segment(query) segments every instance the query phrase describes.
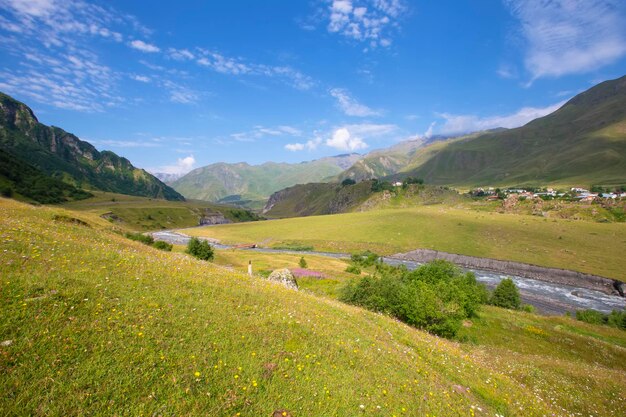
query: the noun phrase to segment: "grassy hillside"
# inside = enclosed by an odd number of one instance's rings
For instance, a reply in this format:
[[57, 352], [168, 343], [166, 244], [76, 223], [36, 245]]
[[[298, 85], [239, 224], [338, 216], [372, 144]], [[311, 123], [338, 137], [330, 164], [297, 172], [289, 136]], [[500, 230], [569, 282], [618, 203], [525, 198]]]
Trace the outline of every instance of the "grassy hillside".
[[60, 128], [41, 124], [29, 107], [5, 94], [0, 93], [0, 148], [12, 155], [27, 162], [45, 174], [68, 183], [79, 188], [100, 190], [174, 200], [185, 200], [182, 196], [147, 172], [132, 165], [128, 160], [109, 151], [98, 152], [95, 147]]
[[588, 186], [592, 184], [622, 185], [626, 178], [626, 76], [619, 79], [604, 82], [575, 97], [554, 113], [535, 120], [520, 128], [487, 134], [449, 144], [420, 166], [403, 173], [424, 178], [430, 183], [441, 184], [471, 185], [528, 184], [532, 185], [559, 184], [580, 184]]
[[441, 205], [369, 211], [365, 212], [278, 220], [235, 225], [228, 225], [190, 230], [190, 234], [214, 237], [228, 243], [245, 242], [273, 245], [283, 242], [297, 242], [320, 250], [340, 252], [354, 252], [368, 249], [381, 254], [391, 254], [421, 248], [426, 248], [467, 255], [517, 261], [551, 267], [570, 269], [625, 280], [626, 260], [623, 255], [626, 251], [626, 223], [603, 223], [544, 218], [533, 216], [474, 211], [446, 207]]
[[270, 197], [264, 210], [264, 215], [274, 218], [331, 214], [350, 211], [358, 206], [372, 195], [372, 181], [364, 181], [357, 184], [349, 185], [343, 185], [335, 183], [311, 183], [293, 186], [275, 193]]
[[452, 137], [448, 138], [440, 137], [429, 139], [422, 138], [404, 141], [385, 149], [376, 150], [369, 153], [364, 157], [349, 168], [340, 174], [337, 178], [339, 182], [347, 178], [353, 179], [357, 181], [361, 181], [366, 179], [390, 177], [402, 172], [416, 169], [447, 145], [454, 142], [476, 137], [485, 132], [477, 132], [471, 134], [458, 137]]
[[219, 163], [196, 169], [171, 184], [174, 188], [188, 198], [217, 202], [221, 201], [232, 204], [238, 204], [256, 208], [262, 205], [273, 192], [298, 184], [320, 181], [337, 175], [361, 157], [357, 153], [326, 158], [297, 164], [278, 163], [270, 162], [259, 165], [250, 165], [246, 163], [231, 164]]
[[[106, 231], [108, 223], [90, 214], [79, 214], [59, 209], [35, 208], [4, 199], [0, 200], [0, 232], [4, 245], [1, 271], [0, 314], [0, 409], [3, 415], [174, 415], [249, 416], [270, 415], [277, 410], [287, 410], [293, 416], [342, 415], [567, 415], [575, 413], [618, 416], [622, 411], [625, 374], [624, 334], [614, 329], [590, 326], [562, 318], [557, 322], [524, 314], [487, 309], [470, 343], [449, 342], [416, 330], [388, 318], [329, 300], [293, 291], [175, 253], [164, 253]], [[76, 215], [86, 224], [70, 221]]]
[[102, 192], [94, 192], [94, 197], [85, 200], [67, 203], [63, 206], [69, 209], [92, 213], [107, 219], [117, 225], [129, 229], [141, 231], [180, 228], [197, 226], [202, 217], [222, 215], [225, 219], [234, 222], [258, 220], [257, 215], [245, 209], [199, 201], [189, 200], [183, 202], [149, 198]]

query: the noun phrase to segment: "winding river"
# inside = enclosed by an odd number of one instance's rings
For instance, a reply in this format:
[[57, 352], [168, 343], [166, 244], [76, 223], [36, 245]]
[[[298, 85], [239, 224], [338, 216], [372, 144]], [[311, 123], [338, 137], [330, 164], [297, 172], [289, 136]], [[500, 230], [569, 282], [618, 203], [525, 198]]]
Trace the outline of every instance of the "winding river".
[[[516, 276], [507, 275], [474, 269], [465, 269], [475, 273], [477, 280], [483, 283], [489, 288], [493, 288], [503, 279], [508, 277], [512, 279], [518, 287], [523, 302], [534, 306], [538, 312], [545, 314], [562, 314], [582, 309], [592, 309], [608, 313], [614, 310], [626, 309], [626, 298], [608, 294], [598, 291], [555, 283]], [[275, 253], [322, 256], [337, 258], [348, 258], [349, 254], [309, 251], [294, 251], [264, 248], [252, 248], [247, 250], [268, 253]], [[160, 231], [151, 234], [157, 240], [162, 240], [173, 244], [186, 245], [191, 238], [184, 234], [173, 231]], [[383, 262], [394, 266], [403, 265], [412, 270], [419, 267], [420, 263], [412, 261], [383, 257]], [[216, 249], [232, 249], [232, 247], [207, 239]]]

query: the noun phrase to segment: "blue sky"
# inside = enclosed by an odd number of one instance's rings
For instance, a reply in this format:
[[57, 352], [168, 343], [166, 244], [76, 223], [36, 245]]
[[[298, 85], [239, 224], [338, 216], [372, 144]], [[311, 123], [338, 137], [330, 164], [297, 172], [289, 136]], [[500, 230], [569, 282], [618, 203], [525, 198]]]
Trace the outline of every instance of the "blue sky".
[[178, 173], [215, 162], [303, 161], [348, 152], [366, 152], [418, 136], [447, 135], [496, 127], [515, 127], [552, 111], [568, 99], [598, 82], [626, 75], [626, 2], [619, 0], [453, 0], [427, 1], [383, 0], [255, 1], [251, 0], [158, 2], [152, 1], [0, 0], [0, 90], [30, 105], [43, 123], [59, 126], [102, 149], [110, 149], [151, 171]]

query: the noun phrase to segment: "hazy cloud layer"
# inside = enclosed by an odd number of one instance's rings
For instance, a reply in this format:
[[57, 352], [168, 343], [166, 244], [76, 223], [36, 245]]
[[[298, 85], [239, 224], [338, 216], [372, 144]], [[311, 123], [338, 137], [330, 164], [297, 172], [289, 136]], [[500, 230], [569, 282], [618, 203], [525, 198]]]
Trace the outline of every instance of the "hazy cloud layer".
[[[439, 131], [440, 134], [453, 134], [466, 133], [491, 129], [500, 127], [507, 128], [513, 128], [521, 126], [535, 119], [549, 114], [559, 109], [566, 101], [563, 101], [543, 108], [525, 107], [512, 114], [481, 117], [474, 115], [458, 115], [447, 113], [438, 114], [438, 116], [445, 120], [444, 124]], [[431, 136], [433, 131], [429, 129]], [[434, 127], [433, 123], [430, 127]]]
[[380, 111], [372, 109], [360, 103], [354, 98], [350, 94], [346, 89], [338, 88], [334, 88], [329, 90], [330, 95], [336, 99], [338, 107], [347, 115], [352, 116], [360, 117], [377, 116], [382, 115]]
[[[568, 74], [588, 72], [613, 62], [626, 54], [626, 6], [622, 0], [503, 0], [520, 23], [520, 32], [526, 48], [524, 62], [531, 76], [531, 81], [544, 77], [558, 77]], [[509, 77], [514, 73], [504, 66], [499, 71], [500, 76]]]

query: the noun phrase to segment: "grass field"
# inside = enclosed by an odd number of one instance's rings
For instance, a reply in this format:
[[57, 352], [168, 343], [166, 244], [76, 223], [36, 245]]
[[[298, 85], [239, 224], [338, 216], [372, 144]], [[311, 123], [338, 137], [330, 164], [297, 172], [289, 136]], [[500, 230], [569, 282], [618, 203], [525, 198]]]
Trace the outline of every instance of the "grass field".
[[140, 231], [156, 230], [197, 226], [201, 217], [208, 213], [219, 213], [229, 220], [236, 222], [249, 219], [249, 214], [247, 210], [208, 202], [193, 200], [188, 200], [184, 202], [156, 199], [112, 193], [93, 191], [94, 197], [84, 200], [67, 203], [62, 206], [68, 209], [87, 212], [110, 218], [112, 222], [129, 229]]
[[168, 415], [265, 416], [286, 408], [293, 416], [494, 415], [622, 415], [626, 382], [626, 334], [610, 328], [582, 324], [566, 318], [550, 319], [486, 307], [483, 317], [467, 328], [466, 343], [447, 341], [409, 327], [387, 317], [301, 292], [297, 292], [177, 253], [164, 253], [105, 230], [111, 226], [94, 214], [69, 212], [59, 208], [33, 207], [0, 198], [0, 239], [3, 251], [0, 266], [0, 415]]
[[376, 210], [368, 212], [286, 219], [203, 228], [187, 229], [185, 233], [216, 238], [225, 243], [262, 243], [268, 246], [279, 245], [284, 242], [294, 242], [313, 247], [317, 250], [339, 252], [355, 252], [367, 249], [386, 255], [421, 248], [427, 248], [466, 255], [510, 260], [552, 267], [571, 269], [626, 281], [626, 223], [603, 223], [557, 219], [548, 219], [540, 217], [451, 208], [444, 206], [422, 206], [408, 209]]
[[217, 250], [214, 263], [218, 264], [242, 273], [247, 272], [248, 261], [252, 261], [253, 273], [266, 275], [276, 269], [286, 268], [291, 269], [300, 268], [299, 261], [302, 255], [307, 263], [307, 269], [320, 273], [324, 277], [298, 277], [297, 281], [299, 288], [317, 295], [323, 295], [337, 298], [339, 287], [356, 275], [344, 271], [350, 263], [348, 260], [335, 259], [326, 257], [306, 255], [264, 253], [241, 250]]

